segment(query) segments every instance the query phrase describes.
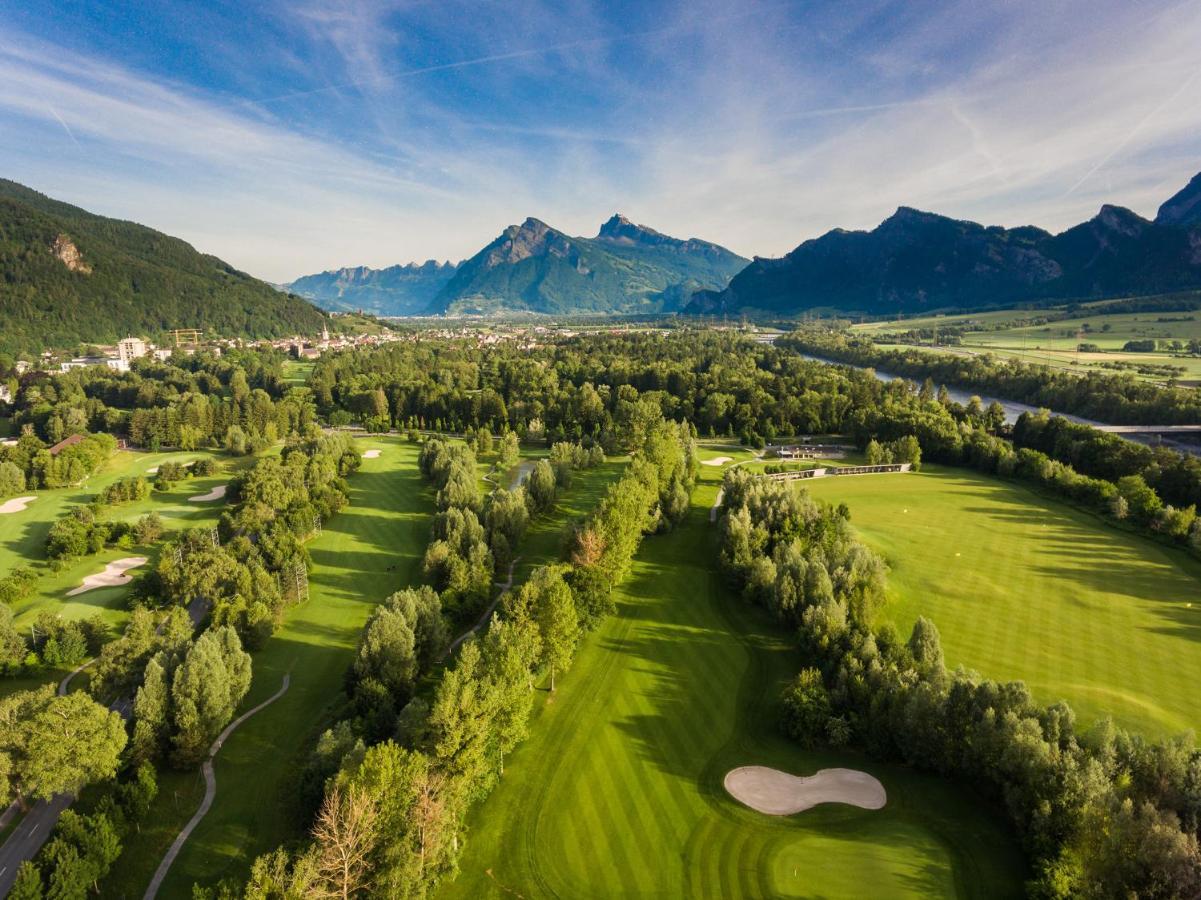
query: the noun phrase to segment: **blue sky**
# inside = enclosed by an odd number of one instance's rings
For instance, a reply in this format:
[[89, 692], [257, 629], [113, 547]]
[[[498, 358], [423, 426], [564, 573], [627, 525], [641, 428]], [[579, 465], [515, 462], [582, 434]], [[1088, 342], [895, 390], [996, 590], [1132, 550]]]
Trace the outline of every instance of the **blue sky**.
[[1201, 4], [1194, 2], [727, 2], [386, 2], [120, 2], [0, 0], [0, 174], [101, 213], [139, 221], [180, 236], [258, 276], [279, 281], [331, 267], [469, 256], [509, 224], [532, 214], [572, 234], [591, 234], [615, 210], [668, 233], [716, 240], [745, 255], [778, 255], [831, 227], [870, 228], [903, 204], [997, 224], [1062, 228], [1093, 215], [1102, 202], [1119, 202], [1147, 216], [1201, 168]]

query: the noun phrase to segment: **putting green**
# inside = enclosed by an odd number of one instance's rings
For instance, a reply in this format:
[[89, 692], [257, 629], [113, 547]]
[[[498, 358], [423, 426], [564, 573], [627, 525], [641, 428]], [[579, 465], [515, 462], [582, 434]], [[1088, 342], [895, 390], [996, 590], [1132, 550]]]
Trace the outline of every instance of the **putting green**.
[[[443, 897], [787, 896], [858, 897], [868, 884], [874, 896], [1014, 896], [1021, 893], [1022, 859], [999, 817], [962, 786], [876, 763], [852, 753], [807, 753], [777, 734], [774, 698], [804, 661], [774, 622], [728, 595], [713, 569], [717, 534], [707, 520], [722, 469], [706, 467], [687, 522], [670, 534], [648, 537], [617, 597], [619, 611], [587, 639], [551, 701], [543, 692], [529, 740], [510, 756], [501, 785], [472, 815], [459, 877], [442, 888]], [[889, 803], [878, 811], [826, 804], [794, 817], [769, 817], [744, 807], [727, 795], [721, 783], [730, 768], [761, 764], [799, 773], [841, 766], [865, 770], [881, 780]]]
[[883, 614], [906, 635], [918, 615], [928, 615], [939, 628], [948, 665], [968, 667], [997, 680], [1023, 679], [1041, 701], [1069, 700], [1083, 726], [1107, 714], [1123, 725], [1157, 737], [1201, 726], [1201, 696], [1187, 688], [1201, 679], [1201, 564], [1183, 552], [1107, 525], [1097, 518], [1015, 484], [965, 470], [928, 466], [921, 473], [816, 481], [806, 486], [814, 496], [850, 505], [853, 525], [889, 561], [891, 601]]

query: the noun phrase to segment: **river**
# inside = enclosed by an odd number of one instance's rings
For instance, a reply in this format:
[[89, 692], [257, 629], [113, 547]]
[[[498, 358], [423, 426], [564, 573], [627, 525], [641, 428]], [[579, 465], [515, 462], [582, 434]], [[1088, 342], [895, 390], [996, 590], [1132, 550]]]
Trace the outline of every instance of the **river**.
[[[1012, 425], [1023, 412], [1037, 413], [1039, 408], [1011, 400], [992, 397], [976, 393], [957, 387], [946, 385], [950, 399], [961, 404], [967, 404], [973, 396], [978, 396], [985, 408], [994, 402], [1000, 405], [1005, 413], [1005, 422]], [[1194, 445], [1151, 434], [1121, 434], [1120, 437], [1138, 443], [1150, 446], [1165, 446], [1180, 452], [1201, 456], [1201, 446]], [[1057, 411], [1051, 410], [1052, 415], [1060, 416], [1075, 423], [1098, 427], [1106, 424], [1099, 421]], [[802, 358], [830, 365], [840, 365], [867, 371], [868, 367], [834, 361], [808, 354], [801, 353]], [[906, 378], [876, 369], [871, 369], [878, 379], [887, 382]]]

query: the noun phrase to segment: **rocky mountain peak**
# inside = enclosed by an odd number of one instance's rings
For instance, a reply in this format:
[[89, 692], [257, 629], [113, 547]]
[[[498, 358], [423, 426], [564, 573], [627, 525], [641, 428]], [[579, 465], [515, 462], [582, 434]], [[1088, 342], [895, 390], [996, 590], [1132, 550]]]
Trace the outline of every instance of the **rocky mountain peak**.
[[1138, 235], [1149, 223], [1139, 215], [1124, 207], [1108, 204], [1104, 204], [1098, 214], [1092, 221], [1108, 230], [1132, 237]]
[[1155, 221], [1158, 224], [1185, 227], [1201, 225], [1201, 173], [1197, 173], [1188, 184], [1159, 208]]
[[569, 238], [536, 218], [528, 217], [520, 226], [511, 224], [488, 249], [485, 264], [487, 268], [516, 263], [528, 258], [552, 254], [566, 257], [575, 249]]

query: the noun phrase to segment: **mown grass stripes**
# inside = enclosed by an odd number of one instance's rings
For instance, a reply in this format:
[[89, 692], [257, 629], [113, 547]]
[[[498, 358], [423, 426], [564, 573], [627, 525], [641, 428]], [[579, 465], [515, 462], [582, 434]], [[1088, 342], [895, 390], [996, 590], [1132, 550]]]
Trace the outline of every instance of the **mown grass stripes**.
[[1201, 679], [1201, 564], [1186, 553], [1109, 526], [1092, 516], [1015, 484], [960, 469], [928, 467], [920, 474], [813, 482], [812, 495], [850, 506], [853, 524], [889, 562], [891, 601], [883, 613], [906, 636], [918, 614], [929, 616], [939, 628], [948, 665], [961, 665], [997, 680], [1024, 680], [1042, 703], [1067, 699], [1084, 726], [1107, 714], [1120, 724], [1156, 737], [1201, 726], [1201, 695], [1185, 687]]
[[[648, 537], [618, 598], [619, 612], [587, 639], [551, 702], [539, 705], [530, 739], [510, 757], [502, 784], [473, 814], [460, 877], [442, 888], [443, 897], [531, 897], [698, 896], [860, 896], [868, 884], [876, 896], [935, 896], [955, 894], [956, 873], [962, 873], [966, 896], [1009, 896], [1021, 892], [1022, 862], [1007, 831], [967, 789], [855, 757], [803, 752], [776, 734], [773, 696], [802, 662], [774, 623], [726, 594], [712, 570], [716, 544], [707, 518], [721, 470], [709, 470], [697, 491], [691, 516], [675, 533]], [[765, 818], [727, 798], [720, 782], [728, 768], [751, 763], [774, 765], [801, 773], [836, 764], [864, 767], [882, 779], [896, 802], [876, 813], [825, 806], [790, 819]]]

